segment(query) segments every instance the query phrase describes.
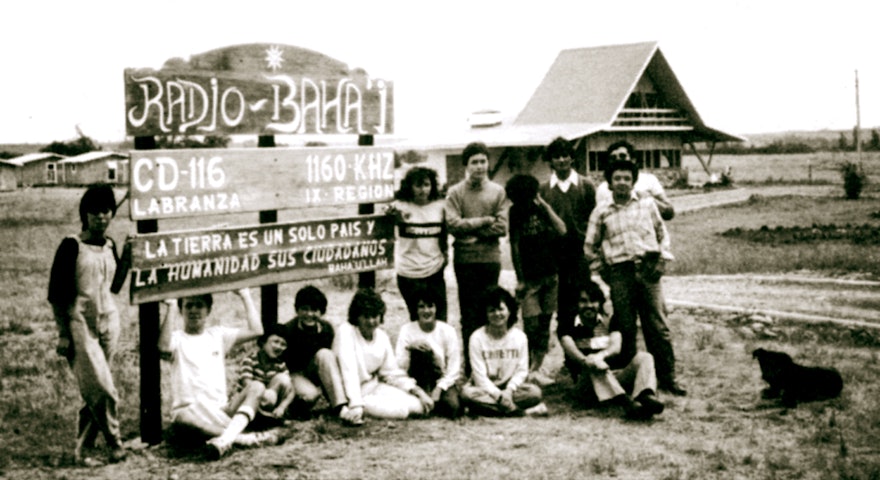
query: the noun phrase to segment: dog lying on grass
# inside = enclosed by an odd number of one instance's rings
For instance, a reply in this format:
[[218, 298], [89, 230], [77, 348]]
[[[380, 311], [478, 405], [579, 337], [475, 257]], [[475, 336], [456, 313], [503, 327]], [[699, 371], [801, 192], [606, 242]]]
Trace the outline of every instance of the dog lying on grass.
[[788, 354], [760, 348], [753, 351], [753, 357], [758, 360], [762, 373], [762, 378], [770, 385], [762, 391], [762, 398], [771, 399], [781, 398], [782, 404], [786, 407], [796, 407], [799, 402], [806, 402], [834, 398], [840, 395], [843, 387], [842, 377], [838, 371], [832, 368], [814, 367], [809, 367], [796, 364]]

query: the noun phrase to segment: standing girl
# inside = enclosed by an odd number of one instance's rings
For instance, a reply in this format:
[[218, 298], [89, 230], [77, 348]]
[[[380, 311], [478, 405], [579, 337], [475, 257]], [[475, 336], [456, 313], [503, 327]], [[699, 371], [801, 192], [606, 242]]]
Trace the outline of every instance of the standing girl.
[[434, 292], [438, 300], [436, 307], [436, 320], [447, 321], [447, 307], [446, 286], [443, 271], [448, 262], [448, 244], [444, 208], [445, 202], [439, 194], [437, 174], [433, 169], [422, 167], [414, 167], [408, 170], [401, 183], [400, 189], [395, 195], [395, 200], [386, 212], [395, 217], [398, 229], [398, 238], [395, 251], [398, 287], [406, 303], [411, 321], [418, 320], [417, 299], [414, 292], [420, 285]]
[[102, 433], [110, 450], [109, 462], [119, 462], [125, 458], [117, 415], [118, 394], [111, 375], [110, 364], [120, 332], [119, 314], [111, 293], [118, 293], [123, 283], [114, 281], [119, 261], [114, 241], [105, 234], [116, 212], [115, 196], [111, 186], [104, 184], [88, 186], [78, 207], [83, 230], [78, 234], [64, 238], [55, 255], [49, 283], [48, 295], [59, 331], [58, 354], [67, 358], [86, 405], [80, 410], [74, 460], [83, 465], [96, 467], [102, 463], [98, 460], [84, 456], [84, 450], [93, 448], [98, 432]]

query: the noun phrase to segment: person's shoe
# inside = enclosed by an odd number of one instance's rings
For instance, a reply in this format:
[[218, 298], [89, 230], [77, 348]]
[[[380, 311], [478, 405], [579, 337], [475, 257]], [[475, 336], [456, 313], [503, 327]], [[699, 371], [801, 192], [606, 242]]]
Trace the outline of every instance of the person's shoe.
[[228, 454], [231, 449], [231, 444], [220, 442], [220, 436], [211, 439], [206, 442], [205, 447], [206, 456], [211, 460], [218, 460], [227, 454]]
[[345, 425], [350, 426], [360, 426], [364, 424], [362, 416], [356, 414], [345, 404], [340, 411], [339, 417]]
[[109, 455], [108, 459], [110, 463], [118, 463], [124, 461], [127, 457], [127, 451], [122, 447], [117, 447], [112, 450]]
[[636, 400], [641, 404], [643, 409], [651, 415], [655, 415], [659, 414], [663, 412], [665, 408], [664, 404], [658, 400], [654, 394], [649, 392], [643, 392]]
[[664, 382], [658, 386], [660, 390], [671, 394], [677, 396], [687, 396], [687, 391], [679, 384], [673, 380], [674, 381]]
[[524, 410], [524, 413], [529, 416], [537, 416], [544, 417], [549, 415], [548, 409], [545, 403], [541, 402], [539, 404]]
[[543, 388], [552, 385], [556, 383], [554, 379], [549, 377], [539, 370], [535, 370], [530, 373], [527, 380], [531, 383]]
[[282, 436], [280, 430], [275, 428], [254, 433], [255, 439], [255, 446], [257, 447], [272, 446], [282, 444], [286, 438]]
[[100, 467], [106, 465], [102, 461], [92, 457], [86, 456], [80, 456], [76, 455], [74, 460], [77, 465], [82, 467], [91, 468], [95, 468]]

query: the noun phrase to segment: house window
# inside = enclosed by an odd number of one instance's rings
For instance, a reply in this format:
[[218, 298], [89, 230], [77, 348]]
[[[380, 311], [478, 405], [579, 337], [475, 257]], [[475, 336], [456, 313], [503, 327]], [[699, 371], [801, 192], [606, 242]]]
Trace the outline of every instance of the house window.
[[46, 178], [48, 183], [56, 183], [56, 165], [53, 163], [47, 163], [47, 173], [46, 171], [47, 176]]
[[108, 169], [108, 181], [115, 182], [117, 177], [117, 171], [115, 167], [111, 167], [109, 168]]
[[77, 169], [76, 168], [76, 164], [71, 164], [70, 167], [70, 171], [75, 174]]

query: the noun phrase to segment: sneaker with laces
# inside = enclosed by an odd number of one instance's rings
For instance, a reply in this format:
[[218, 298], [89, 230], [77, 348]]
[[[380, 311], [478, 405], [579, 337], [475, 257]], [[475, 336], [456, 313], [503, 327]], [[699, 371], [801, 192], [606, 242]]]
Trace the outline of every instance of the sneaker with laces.
[[544, 402], [539, 403], [539, 404], [524, 410], [524, 413], [529, 416], [540, 416], [542, 417], [550, 415], [548, 409]]
[[345, 404], [340, 411], [339, 416], [343, 423], [349, 426], [360, 426], [364, 424], [362, 416], [357, 414]]

